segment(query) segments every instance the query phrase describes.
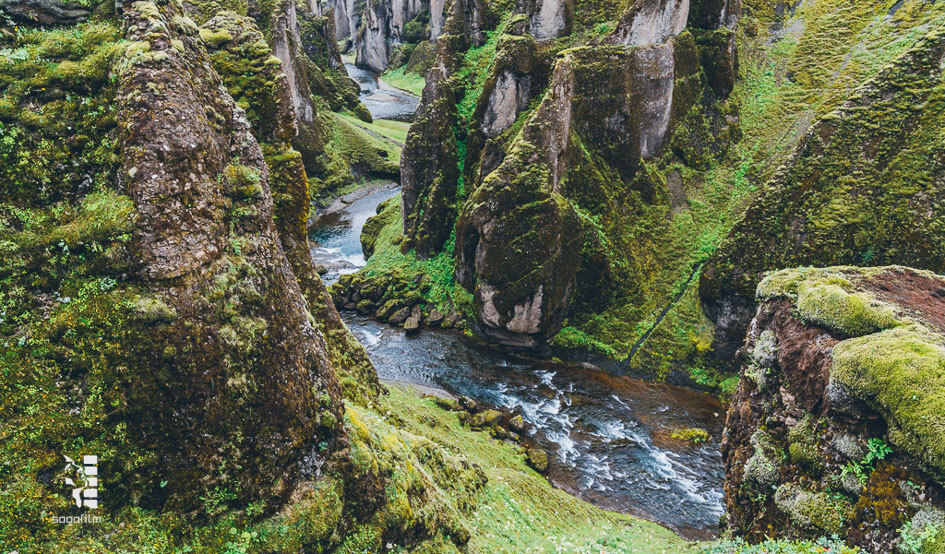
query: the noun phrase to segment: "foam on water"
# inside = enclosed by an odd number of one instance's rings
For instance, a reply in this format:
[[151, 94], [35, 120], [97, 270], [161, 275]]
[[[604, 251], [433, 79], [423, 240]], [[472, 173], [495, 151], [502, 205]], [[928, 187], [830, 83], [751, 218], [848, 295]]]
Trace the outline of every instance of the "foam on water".
[[[688, 538], [709, 538], [715, 534], [721, 512], [723, 470], [718, 445], [722, 426], [721, 407], [715, 399], [685, 389], [608, 375], [594, 368], [518, 359], [506, 353], [480, 345], [459, 334], [427, 331], [411, 336], [396, 328], [344, 311], [341, 316], [367, 350], [382, 379], [439, 388], [520, 414], [532, 427], [529, 433], [549, 452], [549, 479], [557, 486], [604, 508], [633, 513], [672, 527]], [[326, 276], [329, 280], [364, 265], [359, 239], [360, 229], [377, 204], [396, 190], [354, 201], [340, 216], [313, 232], [314, 256], [334, 259], [339, 265]], [[708, 430], [714, 441], [698, 447], [672, 444], [654, 440], [660, 432], [664, 436], [673, 428], [701, 427]]]

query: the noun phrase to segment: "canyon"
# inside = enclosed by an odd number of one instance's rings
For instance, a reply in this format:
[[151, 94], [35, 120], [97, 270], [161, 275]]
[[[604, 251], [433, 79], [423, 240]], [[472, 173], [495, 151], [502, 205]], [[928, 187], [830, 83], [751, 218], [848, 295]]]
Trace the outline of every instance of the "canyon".
[[[322, 2], [0, 0], [0, 414], [0, 542], [19, 551], [382, 552], [945, 552], [945, 404], [945, 260], [943, 224], [945, 5], [922, 0], [868, 2], [747, 0], [329, 0]], [[69, 497], [67, 460], [97, 454], [100, 523], [59, 525], [48, 518], [85, 514]]]

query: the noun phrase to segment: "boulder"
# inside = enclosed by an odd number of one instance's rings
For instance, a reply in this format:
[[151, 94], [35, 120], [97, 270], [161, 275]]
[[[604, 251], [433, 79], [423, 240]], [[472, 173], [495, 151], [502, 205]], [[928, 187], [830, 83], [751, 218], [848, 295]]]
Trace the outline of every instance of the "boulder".
[[404, 329], [408, 332], [415, 332], [419, 330], [420, 326], [420, 320], [416, 315], [412, 315], [404, 321]]
[[472, 427], [478, 429], [489, 427], [499, 422], [503, 417], [502, 412], [492, 409], [487, 409], [481, 412], [473, 414], [469, 422]]
[[548, 454], [542, 449], [537, 447], [527, 448], [526, 455], [526, 460], [527, 464], [540, 473], [546, 473], [549, 466]]

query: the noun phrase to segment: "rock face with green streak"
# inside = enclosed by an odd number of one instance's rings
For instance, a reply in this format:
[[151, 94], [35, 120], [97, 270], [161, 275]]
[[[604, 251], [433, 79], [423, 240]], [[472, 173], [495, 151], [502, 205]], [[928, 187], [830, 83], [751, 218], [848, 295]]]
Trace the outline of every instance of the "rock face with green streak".
[[815, 123], [798, 146], [792, 158], [758, 194], [701, 273], [700, 294], [707, 314], [717, 322], [716, 343], [721, 356], [727, 356], [737, 348], [754, 310], [753, 292], [764, 271], [799, 265], [814, 265], [898, 263], [936, 271], [945, 270], [945, 212], [942, 208], [945, 192], [941, 185], [945, 160], [941, 137], [945, 114], [945, 89], [941, 69], [945, 53], [945, 33], [934, 29], [870, 82], [861, 87], [844, 105]]
[[[125, 418], [138, 422], [128, 430], [135, 438], [159, 452], [155, 465], [141, 472], [149, 479], [138, 492], [149, 503], [163, 503], [176, 509], [191, 510], [208, 491], [228, 489], [242, 502], [264, 500], [274, 507], [287, 498], [296, 479], [324, 463], [332, 451], [344, 445], [341, 398], [337, 378], [328, 357], [324, 338], [318, 333], [273, 221], [273, 205], [267, 165], [243, 112], [238, 110], [211, 66], [195, 28], [173, 4], [159, 5], [142, 1], [124, 8], [126, 35], [132, 43], [120, 74], [118, 104], [124, 181], [138, 214], [132, 246], [137, 262], [138, 285], [168, 316], [148, 317], [147, 339], [135, 346], [138, 371], [127, 381]], [[143, 371], [140, 360], [163, 360]], [[227, 472], [227, 462], [241, 465], [240, 472]]]
[[451, 235], [455, 220], [455, 202], [460, 173], [455, 129], [457, 114], [457, 91], [461, 92], [461, 85], [452, 78], [459, 65], [462, 53], [472, 45], [476, 45], [474, 27], [468, 21], [478, 22], [487, 12], [484, 4], [474, 0], [454, 1], [443, 33], [437, 41], [437, 64], [427, 72], [426, 83], [416, 118], [408, 133], [401, 161], [404, 241], [402, 247], [403, 251], [415, 250], [421, 259], [429, 257], [441, 250]]
[[739, 356], [742, 377], [728, 414], [722, 449], [726, 465], [726, 525], [734, 533], [756, 539], [773, 535], [798, 538], [837, 534], [868, 552], [893, 552], [909, 537], [922, 536], [920, 552], [940, 552], [945, 542], [945, 530], [940, 521], [926, 524], [927, 515], [945, 508], [945, 430], [940, 423], [945, 401], [945, 278], [929, 272], [900, 267], [856, 268], [847, 266], [823, 269], [803, 268], [772, 272], [757, 286], [758, 311]]

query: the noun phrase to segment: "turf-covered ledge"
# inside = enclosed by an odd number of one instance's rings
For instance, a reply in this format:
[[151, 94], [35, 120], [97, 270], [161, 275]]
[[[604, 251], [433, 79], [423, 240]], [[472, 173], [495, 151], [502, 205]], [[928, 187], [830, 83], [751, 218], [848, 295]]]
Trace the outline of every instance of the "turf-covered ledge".
[[868, 270], [850, 267], [837, 267], [824, 269], [806, 268], [786, 269], [769, 274], [758, 286], [756, 296], [759, 301], [782, 297], [787, 297], [794, 301], [798, 315], [806, 322], [825, 327], [846, 337], [854, 337], [876, 332], [896, 326], [899, 322], [896, 317], [894, 306], [876, 299], [870, 292], [858, 290], [854, 281], [867, 275]]
[[[930, 272], [892, 266], [876, 268], [834, 267], [822, 269], [808, 268], [787, 269], [768, 274], [757, 287], [758, 302], [785, 297], [791, 300], [799, 317], [809, 323], [827, 328], [840, 337], [849, 337], [836, 344], [832, 352], [828, 396], [833, 404], [846, 404], [852, 399], [880, 414], [888, 425], [889, 439], [893, 447], [909, 455], [922, 464], [936, 481], [945, 485], [945, 424], [941, 416], [945, 411], [945, 331], [943, 327], [945, 278]], [[922, 296], [902, 297], [902, 290], [911, 290], [918, 281], [925, 283]]]

